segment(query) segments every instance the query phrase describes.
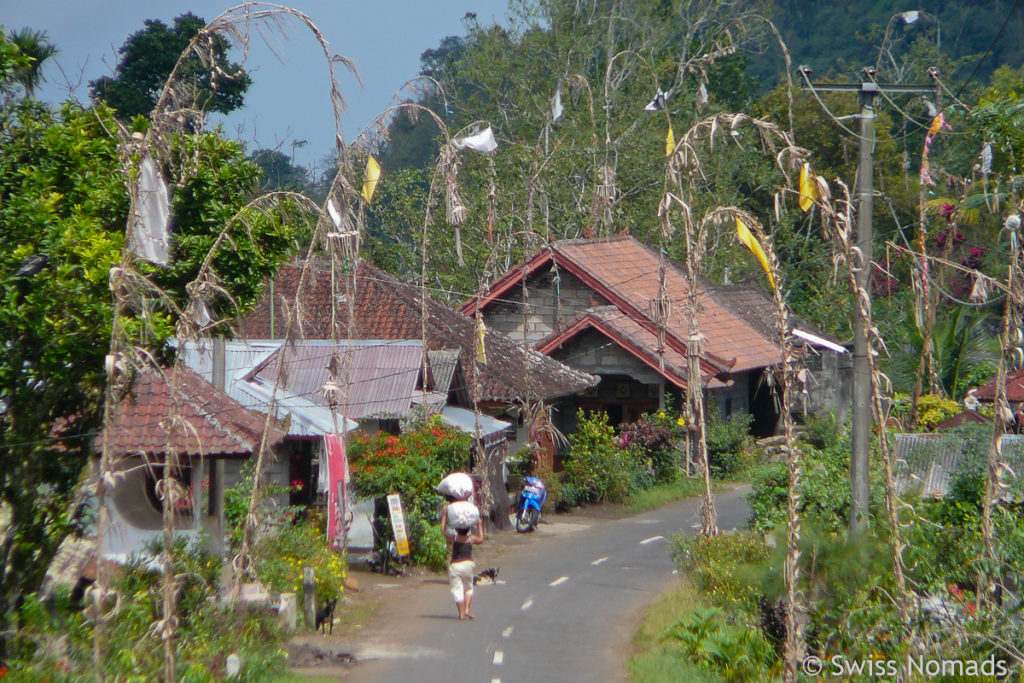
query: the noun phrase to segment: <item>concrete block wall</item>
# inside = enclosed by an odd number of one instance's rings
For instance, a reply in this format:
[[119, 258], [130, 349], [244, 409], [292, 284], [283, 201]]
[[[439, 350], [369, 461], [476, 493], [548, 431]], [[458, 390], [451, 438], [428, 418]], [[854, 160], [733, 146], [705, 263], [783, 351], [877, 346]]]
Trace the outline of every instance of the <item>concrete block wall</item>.
[[593, 306], [607, 305], [607, 301], [570, 273], [560, 270], [557, 282], [549, 268], [530, 277], [527, 282], [527, 296], [526, 311], [523, 310], [523, 293], [521, 287], [515, 287], [499, 302], [489, 307], [485, 312], [484, 318], [488, 327], [506, 334], [518, 341], [532, 344], [548, 336], [557, 329], [562, 329], [582, 311]]

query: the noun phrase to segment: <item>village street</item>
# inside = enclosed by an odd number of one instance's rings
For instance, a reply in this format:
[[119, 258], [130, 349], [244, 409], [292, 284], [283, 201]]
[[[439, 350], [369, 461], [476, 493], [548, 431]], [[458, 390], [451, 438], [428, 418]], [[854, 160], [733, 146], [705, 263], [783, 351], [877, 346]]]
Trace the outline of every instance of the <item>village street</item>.
[[[650, 602], [671, 583], [675, 566], [669, 554], [668, 537], [682, 529], [691, 534], [698, 519], [699, 499], [691, 498], [631, 517], [611, 520], [589, 515], [553, 516], [533, 534], [502, 533], [476, 550], [478, 569], [499, 566], [499, 584], [478, 586], [473, 604], [476, 620], [458, 622], [445, 577], [386, 579], [365, 588], [359, 599], [371, 599], [367, 591], [390, 593], [379, 600], [377, 613], [358, 632], [304, 637], [301, 641], [337, 653], [350, 653], [358, 662], [353, 666], [302, 670], [312, 676], [335, 676], [354, 683], [424, 681], [626, 681], [625, 664], [631, 635]], [[719, 528], [724, 531], [744, 525], [748, 514], [744, 497], [750, 487], [741, 485], [716, 496]]]

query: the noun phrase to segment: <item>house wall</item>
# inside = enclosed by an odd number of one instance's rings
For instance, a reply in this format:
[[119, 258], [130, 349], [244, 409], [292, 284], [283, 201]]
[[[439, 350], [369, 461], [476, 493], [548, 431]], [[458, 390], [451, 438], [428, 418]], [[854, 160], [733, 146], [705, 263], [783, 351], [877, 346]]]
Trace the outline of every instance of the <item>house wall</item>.
[[727, 419], [736, 414], [745, 414], [750, 411], [749, 396], [750, 381], [761, 374], [748, 372], [732, 376], [733, 381], [730, 386], [708, 391], [706, 395], [709, 401], [713, 401], [717, 407], [719, 416], [723, 419]]
[[834, 411], [837, 423], [843, 424], [851, 408], [853, 384], [852, 353], [840, 354], [827, 349], [810, 348], [803, 358], [804, 366], [809, 370], [809, 380], [806, 387], [806, 394], [801, 393], [797, 402], [797, 410], [810, 414]]
[[549, 268], [535, 274], [527, 280], [527, 290], [528, 302], [524, 313], [522, 287], [514, 287], [501, 301], [490, 306], [484, 312], [485, 323], [490, 328], [504, 333], [518, 341], [525, 341], [531, 345], [562, 328], [580, 312], [590, 307], [608, 305], [607, 301], [569, 272], [559, 270], [556, 278], [553, 269]]

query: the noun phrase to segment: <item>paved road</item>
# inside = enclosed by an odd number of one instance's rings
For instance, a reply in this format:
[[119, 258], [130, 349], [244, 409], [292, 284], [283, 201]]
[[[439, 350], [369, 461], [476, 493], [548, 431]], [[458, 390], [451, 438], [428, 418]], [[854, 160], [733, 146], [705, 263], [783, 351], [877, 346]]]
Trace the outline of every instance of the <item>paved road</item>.
[[[345, 679], [357, 683], [422, 682], [611, 682], [624, 680], [630, 635], [647, 606], [671, 581], [674, 569], [666, 539], [681, 530], [693, 533], [699, 502], [691, 499], [628, 518], [589, 525], [557, 523], [548, 525], [501, 558], [500, 578], [504, 583], [477, 587], [473, 608], [477, 619], [459, 622], [445, 582], [439, 579], [411, 593], [400, 642], [363, 642], [354, 653], [359, 662]], [[718, 526], [723, 530], [743, 525], [749, 512], [743, 499], [747, 486], [717, 495]]]

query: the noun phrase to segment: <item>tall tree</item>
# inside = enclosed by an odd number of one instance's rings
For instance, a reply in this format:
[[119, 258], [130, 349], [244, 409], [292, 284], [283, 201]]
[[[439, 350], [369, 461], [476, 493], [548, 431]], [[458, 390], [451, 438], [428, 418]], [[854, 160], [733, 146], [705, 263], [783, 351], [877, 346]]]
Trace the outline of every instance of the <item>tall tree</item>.
[[[36, 590], [55, 548], [74, 522], [68, 503], [101, 422], [105, 376], [104, 359], [109, 350], [112, 319], [110, 272], [120, 261], [129, 208], [119, 147], [108, 131], [118, 129], [110, 109], [102, 105], [87, 111], [68, 105], [55, 114], [38, 102], [29, 100], [0, 110], [0, 245], [0, 397], [0, 529], [0, 632], [4, 632], [19, 597]], [[138, 268], [181, 309], [188, 303], [187, 287], [223, 227], [252, 197], [259, 169], [245, 159], [237, 144], [211, 134], [181, 136], [161, 160], [173, 188], [173, 261], [164, 269], [142, 263]], [[210, 303], [215, 316], [255, 302], [261, 285], [296, 244], [295, 227], [258, 215], [247, 216], [246, 229], [234, 232], [230, 246], [217, 251], [212, 263], [220, 287], [231, 295]], [[135, 292], [127, 327], [136, 341], [159, 355], [176, 322], [175, 310], [151, 294]]]
[[[117, 111], [120, 117], [127, 119], [140, 115], [148, 115], [154, 107], [165, 81], [188, 44], [207, 23], [191, 12], [175, 17], [171, 28], [159, 20], [145, 20], [145, 28], [131, 35], [118, 51], [123, 57], [117, 66], [113, 77], [102, 77], [90, 82], [90, 92], [94, 98], [104, 100]], [[181, 73], [181, 82], [191, 83], [196, 107], [225, 114], [242, 107], [244, 95], [251, 83], [250, 77], [240, 66], [226, 59], [231, 44], [218, 33], [213, 39], [212, 46], [219, 76], [215, 81], [212, 77], [210, 69], [203, 67], [195, 55], [186, 56]]]
[[26, 27], [15, 31], [11, 31], [8, 38], [28, 60], [28, 63], [17, 68], [14, 73], [14, 79], [24, 90], [25, 96], [29, 98], [33, 97], [35, 89], [44, 80], [41, 69], [45, 62], [54, 56], [58, 51], [56, 47], [48, 42], [46, 31], [34, 30]]

